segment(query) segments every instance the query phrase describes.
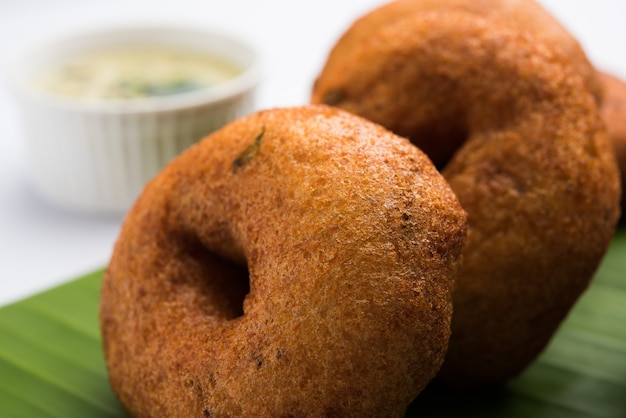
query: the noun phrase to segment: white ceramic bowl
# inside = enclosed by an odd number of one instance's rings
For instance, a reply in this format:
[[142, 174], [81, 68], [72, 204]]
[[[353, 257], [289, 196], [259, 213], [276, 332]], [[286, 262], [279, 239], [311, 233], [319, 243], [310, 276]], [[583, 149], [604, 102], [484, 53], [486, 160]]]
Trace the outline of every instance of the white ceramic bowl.
[[[131, 206], [147, 181], [160, 171], [169, 160], [200, 139], [229, 122], [254, 110], [255, 89], [260, 79], [259, 58], [253, 48], [244, 42], [222, 34], [202, 30], [158, 27], [108, 29], [76, 36], [53, 42], [30, 51], [18, 60], [12, 71], [12, 83], [22, 111], [32, 182], [40, 194], [52, 202], [65, 208], [89, 212], [124, 212]], [[243, 71], [236, 77], [208, 88], [157, 98], [90, 103], [56, 97], [37, 87], [33, 81], [43, 69], [101, 47], [130, 46], [135, 44], [194, 49], [221, 57], [241, 67]]]

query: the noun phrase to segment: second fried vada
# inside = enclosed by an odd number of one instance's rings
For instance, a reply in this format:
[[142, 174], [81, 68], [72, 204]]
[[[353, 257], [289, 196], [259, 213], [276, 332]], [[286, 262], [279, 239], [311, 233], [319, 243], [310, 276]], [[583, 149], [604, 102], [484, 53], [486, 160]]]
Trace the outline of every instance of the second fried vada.
[[440, 166], [469, 216], [469, 235], [454, 296], [451, 343], [439, 379], [451, 385], [462, 387], [500, 382], [518, 375], [542, 350], [591, 279], [612, 237], [619, 211], [619, 175], [611, 147], [593, 97], [569, 59], [517, 25], [510, 25], [471, 13], [447, 11], [411, 14], [381, 25], [357, 41], [343, 46], [346, 36], [337, 43], [330, 61], [317, 79], [312, 96], [312, 103], [329, 103], [365, 117], [411, 139]]

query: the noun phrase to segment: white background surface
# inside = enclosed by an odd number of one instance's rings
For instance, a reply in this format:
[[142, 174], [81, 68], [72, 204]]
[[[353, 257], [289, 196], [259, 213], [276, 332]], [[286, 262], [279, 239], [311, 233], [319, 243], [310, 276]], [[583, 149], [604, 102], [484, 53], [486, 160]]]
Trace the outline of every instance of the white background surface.
[[[257, 108], [307, 104], [312, 82], [323, 64], [327, 53], [335, 41], [356, 17], [384, 2], [380, 0], [320, 0], [310, 1], [286, 0], [142, 0], [0, 0], [0, 164], [0, 305], [10, 302], [76, 277], [106, 264], [119, 229], [123, 216], [100, 217], [70, 213], [48, 205], [31, 190], [18, 110], [11, 96], [5, 74], [12, 60], [25, 48], [49, 38], [115, 24], [146, 23], [186, 24], [224, 30], [248, 40], [257, 46], [264, 60], [264, 78], [261, 86]], [[626, 2], [619, 0], [542, 0], [543, 4], [577, 37], [596, 66], [626, 79]]]

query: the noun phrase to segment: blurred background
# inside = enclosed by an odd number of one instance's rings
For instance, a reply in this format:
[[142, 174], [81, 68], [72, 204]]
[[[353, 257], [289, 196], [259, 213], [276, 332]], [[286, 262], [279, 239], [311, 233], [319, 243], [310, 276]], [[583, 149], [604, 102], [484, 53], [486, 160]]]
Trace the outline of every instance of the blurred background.
[[[353, 20], [383, 2], [375, 0], [327, 0], [305, 1], [273, 0], [256, 1], [252, 0], [171, 0], [0, 0], [0, 306], [104, 266], [108, 260], [124, 214], [106, 216], [86, 215], [59, 209], [39, 198], [29, 185], [29, 174], [18, 110], [6, 74], [16, 56], [23, 51], [48, 39], [114, 25], [143, 24], [171, 24], [210, 28], [234, 34], [257, 46], [263, 61], [263, 76], [256, 105], [257, 109], [304, 104], [308, 102], [311, 85], [334, 42]], [[626, 79], [626, 27], [623, 23], [626, 12], [626, 2], [614, 0], [569, 0], [540, 0], [579, 40], [596, 67]]]

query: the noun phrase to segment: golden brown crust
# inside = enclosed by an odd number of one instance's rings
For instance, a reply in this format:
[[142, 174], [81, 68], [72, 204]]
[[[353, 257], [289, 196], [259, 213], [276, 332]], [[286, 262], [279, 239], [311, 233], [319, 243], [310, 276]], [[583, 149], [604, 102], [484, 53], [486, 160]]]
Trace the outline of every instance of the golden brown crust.
[[[372, 123], [325, 105], [259, 112], [228, 125], [179, 157], [149, 184], [125, 221], [104, 279], [100, 316], [106, 357], [112, 388], [133, 416], [276, 416], [402, 416], [408, 404], [438, 371], [448, 342], [453, 279], [466, 233], [465, 215], [451, 189], [429, 161], [413, 144]], [[245, 263], [249, 270], [249, 294], [246, 285]]]
[[626, 194], [624, 190], [626, 187], [626, 83], [617, 77], [606, 73], [598, 72], [603, 88], [603, 101], [600, 110], [601, 115], [607, 127], [608, 135], [612, 142], [621, 174], [622, 194], [622, 212], [626, 211]]
[[325, 65], [327, 69], [344, 60], [344, 55], [349, 53], [358, 45], [382, 27], [413, 14], [433, 12], [465, 12], [478, 15], [491, 20], [517, 26], [521, 30], [529, 33], [553, 47], [556, 52], [566, 57], [577, 72], [582, 76], [587, 87], [600, 103], [602, 95], [602, 87], [595, 70], [578, 41], [567, 30], [563, 25], [534, 0], [396, 0], [385, 4], [361, 17], [345, 32], [329, 54]]
[[365, 117], [411, 139], [438, 163], [469, 215], [470, 233], [454, 297], [453, 334], [440, 378], [453, 385], [464, 386], [501, 381], [518, 374], [541, 351], [574, 302], [587, 285], [610, 241], [618, 214], [619, 183], [616, 164], [594, 101], [568, 60], [517, 26], [509, 26], [465, 12], [413, 14], [383, 26], [341, 54], [341, 59], [325, 69], [318, 79], [311, 100], [317, 104], [331, 96], [335, 105]]

